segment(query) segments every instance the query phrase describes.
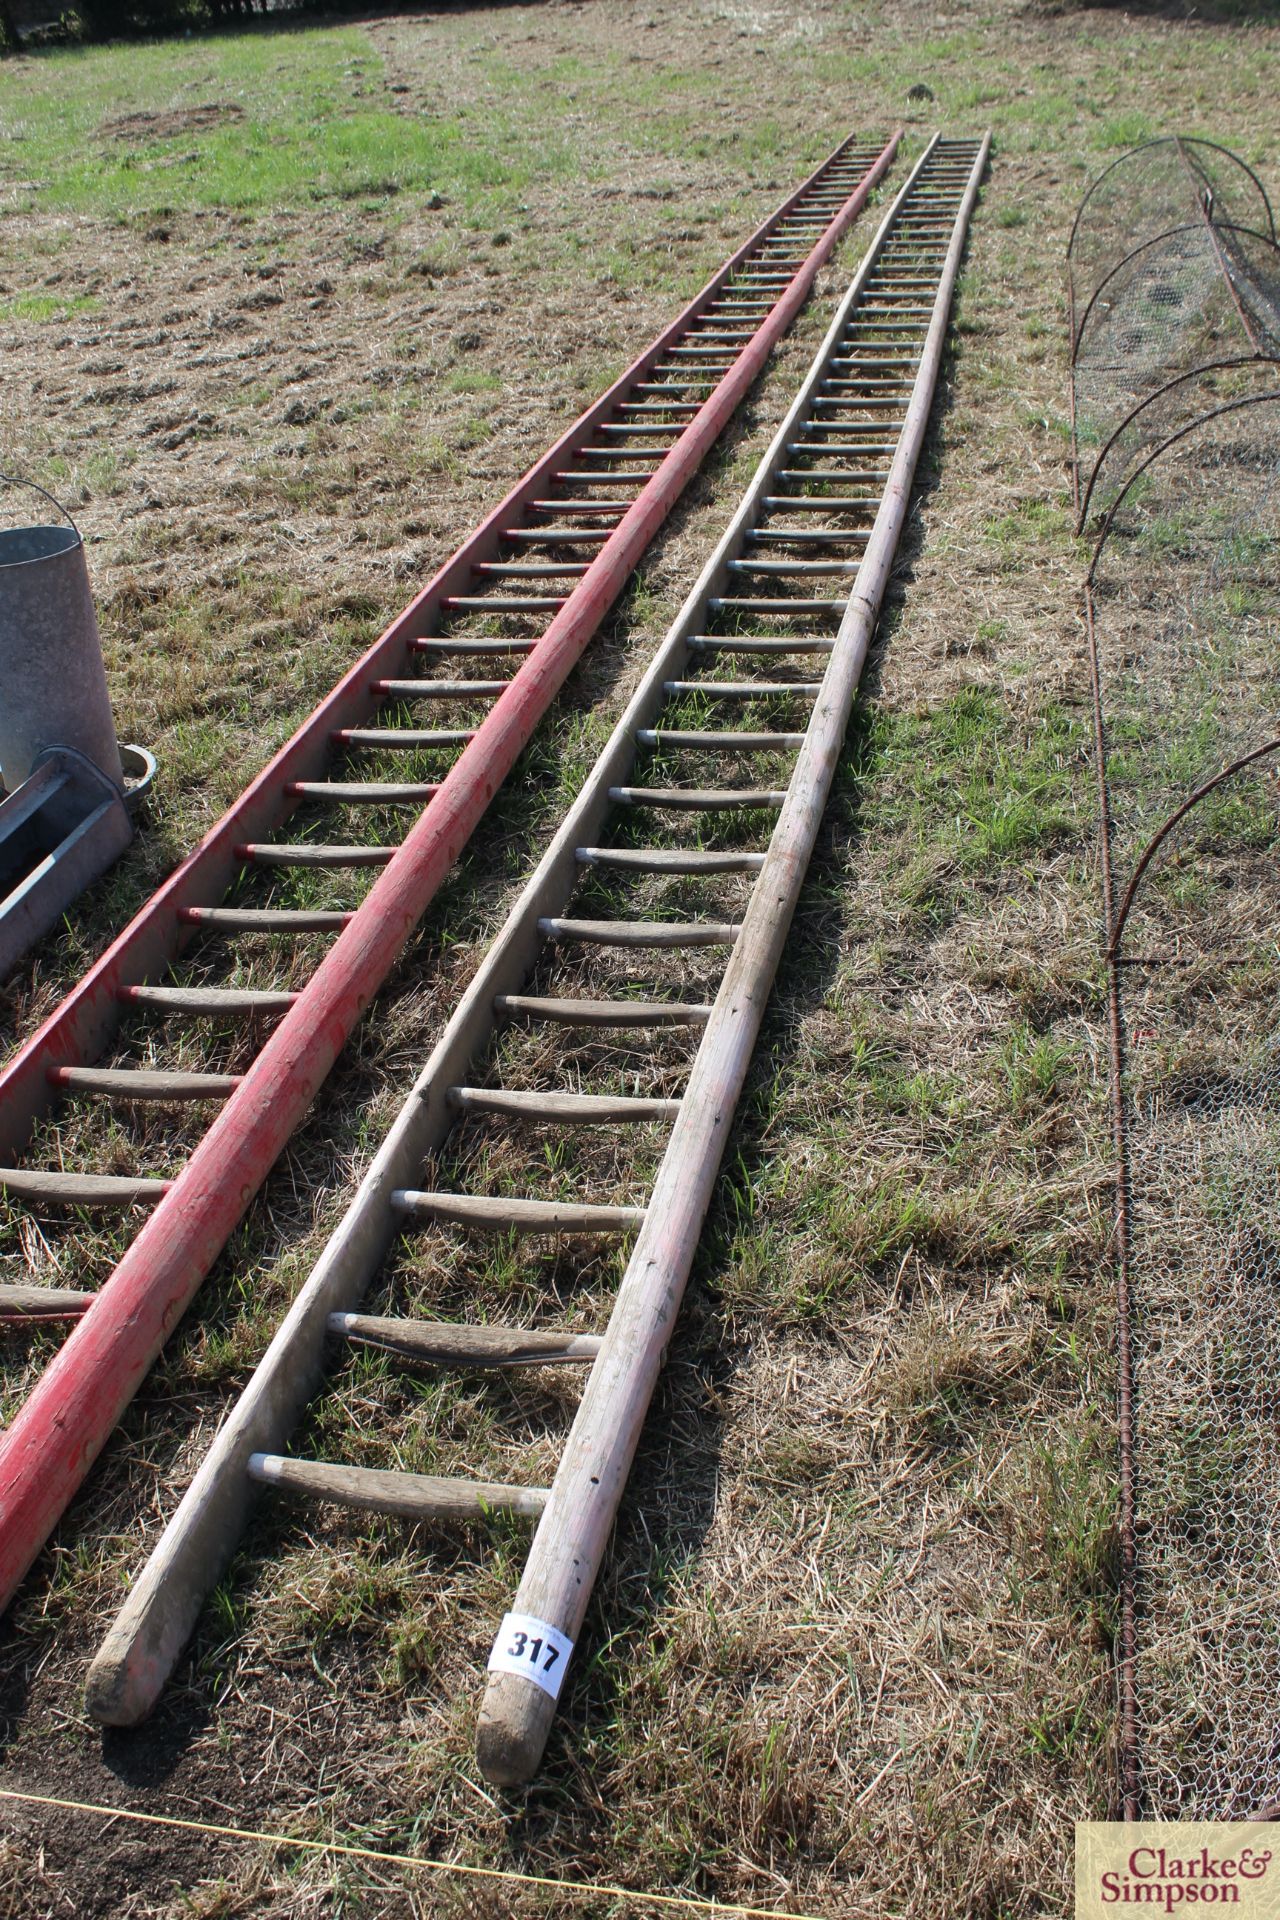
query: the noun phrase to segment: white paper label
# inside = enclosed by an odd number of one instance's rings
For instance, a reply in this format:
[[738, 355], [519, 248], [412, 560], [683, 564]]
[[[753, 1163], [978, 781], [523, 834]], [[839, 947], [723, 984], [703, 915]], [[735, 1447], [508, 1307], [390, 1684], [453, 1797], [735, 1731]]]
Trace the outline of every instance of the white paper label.
[[488, 1662], [488, 1671], [520, 1675], [537, 1685], [554, 1700], [558, 1698], [563, 1678], [573, 1647], [572, 1640], [552, 1626], [532, 1616], [509, 1612], [503, 1620]]

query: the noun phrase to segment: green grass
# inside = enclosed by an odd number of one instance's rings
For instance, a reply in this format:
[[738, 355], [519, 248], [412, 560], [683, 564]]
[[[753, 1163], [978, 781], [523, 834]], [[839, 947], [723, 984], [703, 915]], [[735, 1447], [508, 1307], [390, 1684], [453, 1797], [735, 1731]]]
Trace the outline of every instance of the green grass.
[[[510, 203], [532, 177], [567, 176], [570, 158], [558, 138], [502, 111], [396, 114], [385, 88], [382, 61], [362, 28], [275, 32], [62, 52], [42, 57], [36, 67], [57, 78], [51, 86], [32, 86], [31, 71], [0, 64], [0, 181], [22, 182], [20, 205], [128, 219], [161, 211], [303, 209], [312, 202], [366, 198], [379, 202], [402, 193], [441, 192], [467, 209]], [[232, 109], [232, 116], [208, 128], [150, 132], [138, 123], [122, 138], [110, 130], [131, 116], [170, 115], [211, 103]]]

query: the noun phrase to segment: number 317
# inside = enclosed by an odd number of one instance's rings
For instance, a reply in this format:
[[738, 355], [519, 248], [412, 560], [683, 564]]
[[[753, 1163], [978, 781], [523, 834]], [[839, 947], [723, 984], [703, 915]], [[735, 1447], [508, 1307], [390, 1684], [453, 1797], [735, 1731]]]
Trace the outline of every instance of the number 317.
[[[512, 1643], [507, 1650], [509, 1657], [527, 1661], [536, 1669], [544, 1650], [544, 1639], [540, 1636], [530, 1637], [524, 1630], [513, 1630]], [[542, 1671], [550, 1672], [560, 1657], [559, 1649], [548, 1644], [545, 1648], [546, 1657], [542, 1664]]]

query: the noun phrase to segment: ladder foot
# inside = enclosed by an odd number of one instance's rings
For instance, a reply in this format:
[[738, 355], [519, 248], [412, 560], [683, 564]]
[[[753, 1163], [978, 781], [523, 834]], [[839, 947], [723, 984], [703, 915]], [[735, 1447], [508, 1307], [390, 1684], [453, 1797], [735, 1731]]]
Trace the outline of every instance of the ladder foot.
[[525, 1785], [533, 1778], [541, 1764], [557, 1703], [538, 1686], [516, 1674], [490, 1674], [479, 1716], [476, 1744], [477, 1763], [484, 1778], [493, 1785], [510, 1789]]

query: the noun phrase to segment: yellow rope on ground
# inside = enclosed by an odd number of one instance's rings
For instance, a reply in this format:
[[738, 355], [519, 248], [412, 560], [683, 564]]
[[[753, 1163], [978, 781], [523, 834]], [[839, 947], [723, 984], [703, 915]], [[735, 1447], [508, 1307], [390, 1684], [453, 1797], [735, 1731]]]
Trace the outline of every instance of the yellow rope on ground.
[[821, 1920], [820, 1916], [757, 1908], [737, 1903], [705, 1900], [689, 1896], [640, 1891], [608, 1883], [584, 1882], [394, 1853], [346, 1843], [310, 1839], [78, 1801], [0, 1787], [0, 1799], [157, 1826], [315, 1852], [335, 1854], [444, 1874], [451, 1874], [551, 1889], [559, 1893], [604, 1895], [621, 1900], [714, 1915], [744, 1916], [744, 1920]]

